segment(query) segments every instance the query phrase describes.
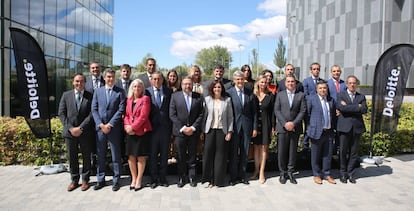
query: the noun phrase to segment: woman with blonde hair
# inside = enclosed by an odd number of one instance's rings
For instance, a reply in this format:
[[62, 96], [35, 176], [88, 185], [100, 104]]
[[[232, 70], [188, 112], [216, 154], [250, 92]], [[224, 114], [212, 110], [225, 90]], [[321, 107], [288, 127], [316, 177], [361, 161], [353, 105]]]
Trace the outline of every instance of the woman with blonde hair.
[[256, 102], [257, 121], [258, 123], [257, 131], [257, 136], [251, 139], [254, 145], [254, 154], [255, 168], [254, 173], [251, 179], [256, 179], [259, 175], [259, 182], [262, 184], [266, 181], [264, 173], [268, 152], [268, 146], [271, 141], [272, 134], [274, 134], [274, 124], [273, 111], [275, 95], [269, 90], [268, 85], [268, 80], [266, 76], [262, 75], [256, 80], [254, 87], [254, 99]]
[[149, 154], [149, 139], [148, 132], [152, 130], [152, 128], [149, 117], [151, 106], [150, 98], [144, 94], [145, 92], [144, 83], [139, 79], [135, 79], [131, 84], [128, 91], [124, 120], [124, 129], [126, 133], [126, 153], [128, 156], [128, 162], [131, 174], [131, 180], [130, 190], [138, 191], [138, 190], [142, 189], [142, 179], [146, 164], [146, 158]]
[[193, 91], [198, 93], [203, 94], [203, 86], [202, 77], [202, 73], [199, 66], [197, 65], [193, 65], [189, 70], [189, 75], [192, 79], [193, 83]]

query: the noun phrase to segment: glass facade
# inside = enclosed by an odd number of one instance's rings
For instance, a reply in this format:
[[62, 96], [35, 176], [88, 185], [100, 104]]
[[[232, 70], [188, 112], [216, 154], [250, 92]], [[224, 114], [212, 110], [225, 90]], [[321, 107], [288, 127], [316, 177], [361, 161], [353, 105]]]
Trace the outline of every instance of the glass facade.
[[18, 87], [14, 57], [10, 37], [9, 27], [14, 27], [22, 29], [30, 33], [38, 42], [44, 52], [48, 71], [49, 83], [49, 87], [48, 91], [49, 95], [50, 109], [51, 116], [56, 116], [60, 97], [64, 91], [73, 88], [72, 83], [72, 75], [76, 72], [82, 72], [86, 75], [89, 75], [88, 64], [91, 61], [98, 61], [104, 66], [112, 66], [113, 28], [113, 20], [114, 0], [38, 0], [34, 1], [22, 0], [3, 0], [1, 4], [1, 44], [2, 46], [0, 54], [2, 60], [0, 67], [2, 72], [0, 80], [1, 85], [0, 89], [2, 98], [1, 103], [0, 115], [4, 116], [17, 116], [21, 114], [18, 100], [16, 96]]

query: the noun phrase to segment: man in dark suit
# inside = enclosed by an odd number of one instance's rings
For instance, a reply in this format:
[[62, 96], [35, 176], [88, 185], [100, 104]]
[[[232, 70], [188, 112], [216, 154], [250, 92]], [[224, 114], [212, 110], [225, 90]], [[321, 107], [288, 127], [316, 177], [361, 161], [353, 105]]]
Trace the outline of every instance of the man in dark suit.
[[62, 133], [65, 140], [68, 152], [70, 172], [71, 176], [71, 182], [67, 189], [68, 191], [72, 191], [78, 187], [79, 187], [79, 181], [80, 177], [79, 172], [79, 164], [78, 159], [79, 147], [82, 154], [83, 161], [82, 174], [82, 181], [81, 190], [86, 191], [89, 187], [89, 179], [91, 172], [91, 155], [94, 139], [92, 139], [93, 125], [91, 114], [91, 108], [92, 94], [84, 90], [86, 77], [80, 73], [76, 73], [73, 78], [73, 84], [74, 90], [70, 90], [63, 93], [60, 101], [58, 113], [60, 119], [64, 127]]
[[125, 97], [128, 93], [129, 87], [132, 81], [130, 78], [131, 74], [131, 69], [130, 65], [126, 64], [123, 64], [120, 68], [120, 75], [121, 77], [116, 81], [115, 86], [119, 86], [118, 87], [123, 89], [124, 91]]
[[[319, 78], [320, 68], [320, 64], [315, 62], [311, 64], [310, 68], [311, 76], [308, 77], [304, 79], [303, 84], [304, 93], [306, 98], [307, 98], [312, 95], [316, 94], [316, 85], [319, 80], [323, 80]], [[309, 120], [307, 116], [306, 116], [304, 120], [305, 124], [305, 133], [304, 137], [302, 141], [304, 150], [309, 150], [309, 142], [308, 137], [306, 132], [307, 130], [307, 125], [309, 124]]]
[[220, 65], [216, 65], [213, 72], [215, 77], [214, 78], [209, 80], [204, 83], [204, 88], [203, 92], [204, 96], [207, 96], [208, 94], [208, 88], [212, 81], [217, 80], [222, 81], [224, 85], [225, 90], [227, 90], [232, 87], [232, 85], [231, 80], [224, 78], [223, 79], [224, 71], [224, 66]]
[[[285, 67], [285, 77], [289, 75], [295, 75], [295, 67], [291, 64], [287, 64]], [[285, 82], [286, 78], [283, 78], [283, 79], [277, 82], [277, 88], [278, 92], [280, 92], [284, 90], [286, 90]], [[303, 87], [302, 83], [298, 80], [296, 80], [296, 90], [299, 92], [303, 92]]]
[[256, 106], [252, 90], [247, 89], [243, 86], [245, 82], [244, 77], [244, 73], [240, 71], [236, 71], [233, 75], [233, 81], [235, 85], [227, 91], [232, 100], [235, 125], [234, 133], [233, 133], [230, 145], [229, 167], [230, 175], [230, 185], [234, 185], [240, 181], [244, 184], [249, 184], [249, 183], [246, 177], [246, 169], [248, 158], [249, 145], [252, 137], [256, 137], [257, 133], [257, 121]]
[[[146, 93], [151, 99], [152, 103], [150, 117], [152, 128], [151, 137], [150, 160], [151, 188], [155, 188], [159, 185], [166, 187], [168, 186], [168, 182], [166, 178], [168, 166], [168, 160], [169, 150], [172, 128], [172, 123], [169, 117], [169, 108], [172, 91], [171, 89], [163, 85], [163, 76], [161, 72], [155, 71], [151, 76], [152, 85], [146, 89]], [[159, 168], [157, 167], [159, 162]]]
[[309, 123], [307, 132], [311, 145], [311, 163], [314, 183], [322, 184], [322, 179], [326, 179], [330, 184], [336, 184], [336, 182], [331, 175], [330, 171], [331, 165], [333, 140], [335, 135], [334, 131], [336, 124], [336, 109], [335, 100], [328, 95], [328, 87], [326, 82], [321, 80], [317, 85], [317, 94], [309, 96], [307, 99], [307, 111], [309, 118]]
[[145, 88], [147, 88], [151, 86], [151, 75], [156, 69], [156, 60], [153, 58], [147, 58], [146, 61], [146, 73], [143, 73], [138, 76], [138, 78], [142, 80], [144, 84]]
[[101, 66], [99, 62], [95, 61], [94, 61], [89, 64], [90, 75], [91, 76], [86, 78], [85, 90], [93, 94], [95, 89], [101, 87], [105, 85], [105, 82], [102, 76], [101, 75]]
[[194, 188], [197, 184], [195, 179], [196, 157], [196, 151], [197, 143], [201, 129], [203, 113], [203, 99], [201, 95], [195, 92], [192, 92], [193, 84], [191, 77], [187, 77], [183, 79], [181, 84], [182, 90], [172, 94], [169, 111], [169, 115], [173, 125], [172, 131], [175, 138], [175, 142], [178, 156], [178, 168], [177, 170], [179, 178], [177, 185], [180, 188], [184, 186], [186, 181], [185, 173], [186, 165], [188, 165], [188, 173], [190, 184]]
[[347, 90], [339, 93], [337, 97], [337, 107], [340, 112], [337, 123], [337, 131], [339, 132], [340, 146], [340, 180], [342, 183], [346, 183], [348, 178], [351, 183], [356, 183], [355, 174], [355, 170], [357, 163], [359, 160], [358, 154], [359, 142], [361, 136], [366, 130], [362, 115], [368, 112], [365, 96], [356, 91], [359, 81], [355, 76], [352, 75], [347, 77]]
[[125, 110], [125, 96], [122, 89], [114, 85], [115, 83], [115, 70], [105, 70], [104, 77], [106, 85], [103, 87], [97, 88], [94, 93], [91, 108], [92, 114], [95, 124], [95, 128], [97, 132], [97, 153], [98, 157], [97, 178], [97, 183], [93, 189], [98, 190], [105, 186], [105, 161], [107, 149], [107, 142], [109, 142], [111, 150], [113, 173], [114, 171], [113, 180], [113, 185], [112, 190], [117, 192], [120, 188], [120, 175], [121, 153], [121, 144], [120, 135], [123, 130], [121, 122], [122, 122], [122, 116]]
[[284, 185], [288, 178], [292, 184], [297, 184], [297, 182], [293, 175], [294, 169], [296, 162], [296, 157], [299, 137], [302, 132], [303, 134], [302, 121], [306, 114], [306, 103], [304, 93], [296, 91], [296, 80], [294, 75], [288, 75], [285, 82], [286, 90], [277, 93], [275, 102], [274, 111], [276, 118], [276, 130], [278, 133], [277, 147], [278, 145], [278, 165], [280, 172], [279, 182]]

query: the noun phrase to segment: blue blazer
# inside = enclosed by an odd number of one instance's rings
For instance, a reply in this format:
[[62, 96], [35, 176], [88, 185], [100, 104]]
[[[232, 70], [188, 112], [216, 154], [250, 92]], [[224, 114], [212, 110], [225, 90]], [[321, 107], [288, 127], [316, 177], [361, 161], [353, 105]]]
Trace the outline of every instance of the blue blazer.
[[317, 93], [316, 89], [316, 85], [312, 77], [313, 76], [310, 76], [306, 78], [303, 81], [303, 88], [305, 96], [308, 97], [310, 95], [315, 94]]
[[[309, 117], [309, 124], [307, 128], [307, 134], [310, 138], [315, 139], [320, 139], [321, 136], [323, 131], [323, 110], [319, 96], [319, 95], [315, 94], [310, 96], [309, 96], [306, 101], [307, 101], [307, 113]], [[336, 125], [336, 107], [335, 100], [327, 95], [327, 99], [329, 106], [330, 115], [331, 129], [335, 129]], [[333, 134], [333, 130], [331, 130], [332, 132], [332, 136]]]
[[146, 95], [150, 97], [151, 99], [151, 109], [150, 118], [153, 129], [154, 130], [160, 129], [164, 132], [169, 133], [167, 134], [171, 135], [172, 125], [172, 123], [169, 117], [169, 107], [171, 99], [172, 91], [170, 88], [163, 86], [161, 87], [162, 93], [162, 98], [161, 107], [159, 107], [156, 103], [153, 86], [151, 86], [146, 89]]
[[[337, 100], [337, 107], [341, 113], [338, 117], [337, 126], [337, 131], [342, 132], [349, 132], [352, 128], [356, 134], [360, 134], [366, 131], [366, 130], [362, 115], [366, 113], [368, 109], [367, 107], [366, 100], [365, 96], [357, 92], [356, 92], [354, 101], [352, 102], [350, 97], [347, 91], [342, 92], [338, 93]], [[342, 101], [346, 103], [346, 105], [341, 104]], [[358, 105], [361, 104], [361, 107]]]
[[104, 85], [103, 87], [97, 88], [94, 93], [93, 96], [91, 108], [92, 115], [95, 123], [95, 127], [96, 131], [100, 130], [99, 124], [108, 124], [112, 125], [111, 134], [114, 134], [118, 137], [114, 137], [118, 139], [123, 129], [122, 124], [123, 121], [122, 116], [125, 110], [125, 97], [123, 89], [113, 85], [112, 93], [109, 101], [107, 104], [106, 97], [106, 90]]
[[[327, 82], [328, 86], [329, 96], [336, 100], [337, 99], [337, 95], [336, 86], [334, 80], [335, 79], [329, 78]], [[341, 79], [340, 78], [339, 85], [339, 89], [340, 91], [338, 92], [346, 91], [346, 86], [345, 82]]]
[[169, 115], [171, 120], [173, 124], [173, 128], [172, 131], [174, 136], [184, 137], [185, 135], [180, 132], [180, 129], [184, 126], [193, 126], [196, 130], [196, 134], [199, 134], [201, 131], [202, 120], [203, 114], [203, 100], [202, 96], [198, 93], [192, 91], [191, 106], [190, 112], [188, 112], [184, 96], [183, 91], [174, 92], [171, 96], [171, 100], [169, 108]]
[[245, 133], [251, 135], [253, 130], [257, 130], [257, 120], [256, 105], [252, 91], [249, 89], [245, 88], [243, 93], [244, 97], [244, 105], [241, 104], [237, 91], [235, 87], [231, 87], [227, 92], [232, 100], [233, 109], [235, 125], [235, 131], [240, 132], [242, 128]]

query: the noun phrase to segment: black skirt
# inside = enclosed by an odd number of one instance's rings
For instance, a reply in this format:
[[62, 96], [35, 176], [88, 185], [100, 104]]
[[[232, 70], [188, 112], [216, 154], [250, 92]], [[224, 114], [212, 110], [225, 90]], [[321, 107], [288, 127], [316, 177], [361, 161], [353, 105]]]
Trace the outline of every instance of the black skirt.
[[149, 133], [147, 133], [141, 136], [135, 135], [126, 135], [125, 140], [126, 138], [126, 155], [130, 156], [131, 155], [136, 157], [143, 156], [148, 156], [149, 154], [149, 142], [150, 138]]

